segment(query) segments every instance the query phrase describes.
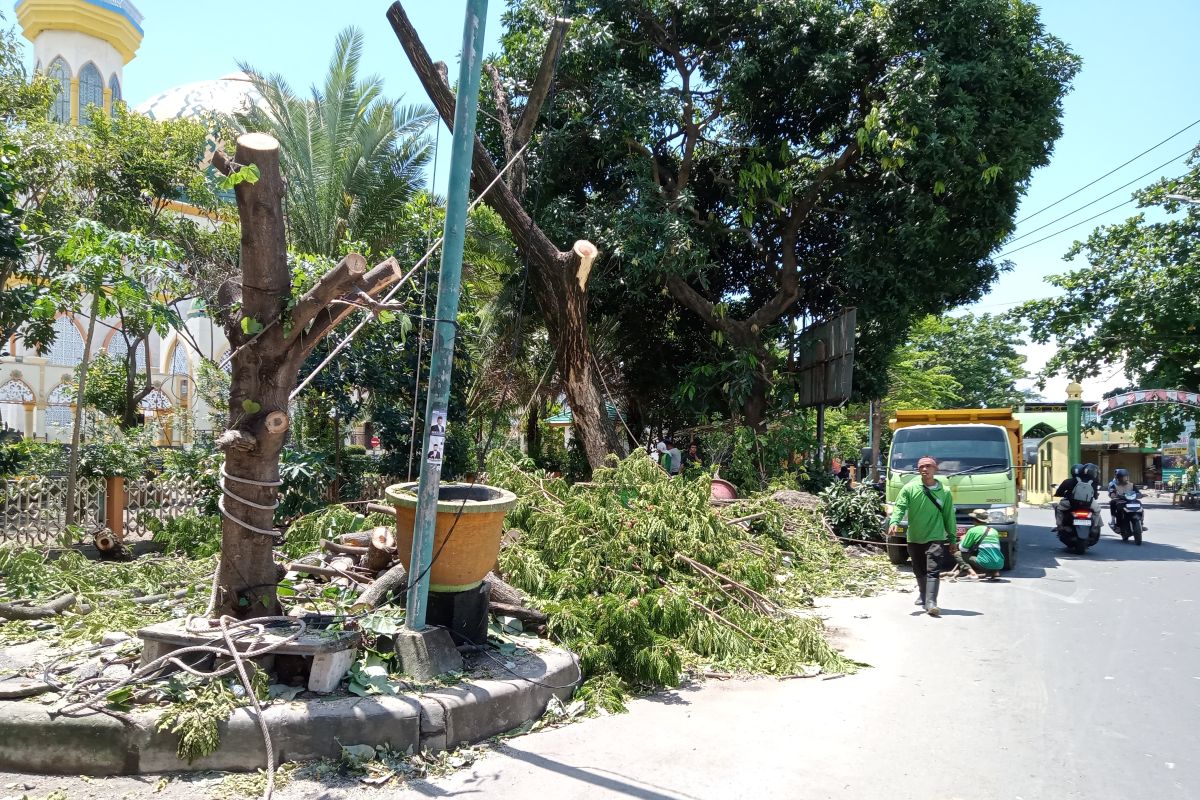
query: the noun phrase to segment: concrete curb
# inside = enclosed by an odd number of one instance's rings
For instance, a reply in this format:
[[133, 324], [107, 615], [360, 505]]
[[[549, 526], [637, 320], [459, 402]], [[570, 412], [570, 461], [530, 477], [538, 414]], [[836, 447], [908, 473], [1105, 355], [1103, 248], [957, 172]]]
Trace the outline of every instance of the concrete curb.
[[[414, 696], [383, 696], [324, 699], [273, 704], [263, 711], [278, 763], [339, 756], [342, 744], [387, 745], [399, 752], [435, 751], [486, 739], [541, 717], [553, 695], [561, 700], [569, 698], [581, 677], [576, 657], [564, 650], [552, 649], [537, 653], [512, 669], [520, 678], [475, 681]], [[155, 730], [161, 711], [130, 713], [131, 724], [100, 713], [83, 717], [53, 717], [44, 705], [27, 702], [0, 702], [0, 771], [99, 776], [201, 770], [253, 771], [266, 765], [265, 743], [253, 713], [240, 707], [222, 727], [218, 751], [189, 765], [176, 757], [178, 736]]]

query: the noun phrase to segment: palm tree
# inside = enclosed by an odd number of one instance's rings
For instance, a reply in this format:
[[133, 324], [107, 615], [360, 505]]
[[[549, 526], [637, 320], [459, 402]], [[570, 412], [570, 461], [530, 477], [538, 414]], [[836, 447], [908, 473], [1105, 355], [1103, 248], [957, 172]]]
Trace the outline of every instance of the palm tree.
[[281, 169], [287, 184], [286, 202], [292, 249], [320, 256], [335, 257], [342, 253], [345, 241], [363, 244], [376, 254], [390, 252], [397, 243], [403, 217], [396, 212], [413, 195], [430, 157], [430, 147], [424, 133], [437, 117], [428, 106], [406, 106], [382, 96], [382, 81], [378, 76], [358, 77], [364, 39], [360, 30], [350, 27], [339, 33], [323, 88], [312, 87], [310, 99], [297, 96], [280, 74], [265, 76], [247, 64], [241, 64], [263, 101], [235, 118], [235, 127], [269, 133], [281, 143]]

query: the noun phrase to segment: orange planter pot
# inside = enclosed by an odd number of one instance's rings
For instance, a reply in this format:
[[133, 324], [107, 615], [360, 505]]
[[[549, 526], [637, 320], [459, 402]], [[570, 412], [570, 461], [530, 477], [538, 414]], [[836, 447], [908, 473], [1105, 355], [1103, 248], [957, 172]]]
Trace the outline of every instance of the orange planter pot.
[[[513, 493], [499, 488], [477, 484], [448, 483], [440, 485], [434, 546], [434, 560], [430, 573], [430, 590], [444, 593], [465, 591], [477, 587], [495, 564], [499, 552], [505, 515], [518, 499]], [[411, 569], [411, 556], [417, 499], [418, 482], [411, 482], [386, 487], [386, 497], [396, 509], [398, 557], [407, 571]]]

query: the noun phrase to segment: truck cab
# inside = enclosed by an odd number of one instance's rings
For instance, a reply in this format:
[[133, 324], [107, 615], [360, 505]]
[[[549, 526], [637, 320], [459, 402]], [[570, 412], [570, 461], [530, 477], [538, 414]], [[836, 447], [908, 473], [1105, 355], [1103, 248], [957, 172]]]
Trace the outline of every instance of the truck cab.
[[[1023, 454], [1020, 448], [1020, 423], [1013, 418], [1011, 409], [957, 409], [932, 411], [900, 411], [892, 422], [894, 432], [887, 463], [885, 505], [889, 516], [900, 489], [911, 480], [919, 480], [915, 465], [922, 456], [931, 456], [939, 462], [938, 477], [952, 493], [959, 535], [977, 523], [970, 515], [974, 510], [983, 509], [988, 513], [988, 525], [999, 533], [1006, 571], [1016, 565], [1019, 542], [1018, 511], [1021, 487]], [[892, 564], [902, 564], [908, 559], [905, 537], [887, 536], [888, 554]], [[906, 520], [900, 520], [900, 528], [906, 527]]]

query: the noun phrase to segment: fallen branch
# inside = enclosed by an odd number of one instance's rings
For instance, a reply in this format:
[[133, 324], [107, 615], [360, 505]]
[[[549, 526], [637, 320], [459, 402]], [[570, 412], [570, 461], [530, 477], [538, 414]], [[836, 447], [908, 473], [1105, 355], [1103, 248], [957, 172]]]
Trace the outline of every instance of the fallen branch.
[[74, 594], [68, 594], [52, 600], [41, 606], [26, 605], [20, 602], [16, 603], [0, 603], [0, 617], [10, 620], [32, 620], [49, 618], [58, 615], [74, 606], [78, 602]]
[[396, 564], [374, 581], [359, 597], [359, 603], [365, 604], [371, 608], [377, 607], [388, 597], [404, 591], [407, 587], [407, 572], [402, 564]]
[[321, 546], [327, 551], [338, 555], [363, 556], [368, 553], [368, 547], [345, 544], [328, 540], [321, 540]]
[[371, 585], [370, 579], [345, 570], [329, 567], [312, 565], [296, 562], [292, 562], [286, 565], [286, 570], [333, 579], [340, 578], [346, 578], [360, 585], [367, 586]]
[[489, 612], [493, 614], [514, 617], [522, 622], [537, 625], [542, 625], [548, 623], [548, 616], [543, 612], [523, 606], [497, 602], [489, 602]]
[[752, 521], [767, 516], [770, 512], [764, 511], [730, 520], [724, 520], [730, 525], [736, 525]]

